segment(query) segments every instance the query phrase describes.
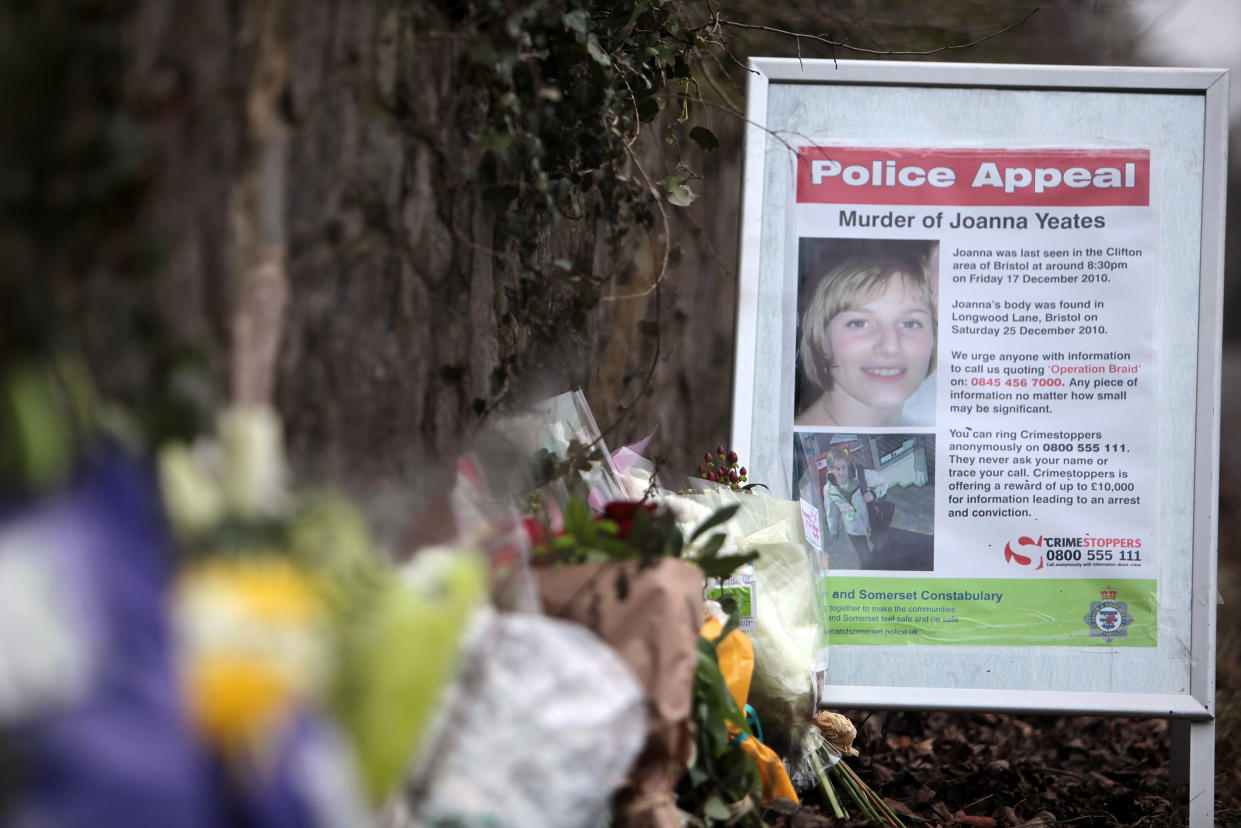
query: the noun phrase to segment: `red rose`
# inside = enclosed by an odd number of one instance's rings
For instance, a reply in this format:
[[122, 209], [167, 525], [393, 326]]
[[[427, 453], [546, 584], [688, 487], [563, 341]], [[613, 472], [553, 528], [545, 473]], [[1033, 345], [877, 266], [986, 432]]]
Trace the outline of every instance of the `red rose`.
[[624, 539], [628, 537], [632, 531], [634, 517], [640, 509], [644, 509], [650, 514], [654, 514], [657, 508], [656, 503], [641, 501], [612, 501], [606, 504], [601, 517], [616, 522], [618, 529], [618, 537]]

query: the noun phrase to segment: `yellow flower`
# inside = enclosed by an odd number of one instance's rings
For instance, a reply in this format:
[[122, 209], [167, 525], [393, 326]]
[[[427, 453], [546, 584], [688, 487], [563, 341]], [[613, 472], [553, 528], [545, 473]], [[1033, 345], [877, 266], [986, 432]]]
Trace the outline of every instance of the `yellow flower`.
[[210, 742], [225, 748], [266, 735], [295, 702], [317, 699], [324, 690], [330, 664], [329, 639], [321, 600], [308, 575], [274, 553], [202, 563], [183, 573], [176, 595], [175, 611], [182, 664], [183, 684], [195, 723]]

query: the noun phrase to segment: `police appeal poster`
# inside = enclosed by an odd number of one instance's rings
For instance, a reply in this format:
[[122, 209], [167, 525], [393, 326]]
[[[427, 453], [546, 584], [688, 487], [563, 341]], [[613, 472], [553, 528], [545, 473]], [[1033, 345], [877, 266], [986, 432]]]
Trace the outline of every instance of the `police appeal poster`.
[[797, 271], [796, 370], [792, 456], [793, 482], [811, 540], [833, 572], [820, 586], [832, 644], [1154, 646], [1157, 640], [1156, 431], [1155, 312], [1157, 219], [1151, 186], [1152, 152], [1143, 147], [871, 147], [799, 146], [795, 162]]

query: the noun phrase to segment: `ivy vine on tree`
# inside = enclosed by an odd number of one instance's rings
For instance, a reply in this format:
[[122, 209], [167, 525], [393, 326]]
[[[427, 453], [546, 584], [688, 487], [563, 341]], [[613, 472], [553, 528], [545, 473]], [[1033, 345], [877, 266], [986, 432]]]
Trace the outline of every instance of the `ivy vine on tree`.
[[[734, 22], [710, 0], [692, 3], [675, 0], [436, 0], [432, 5], [400, 0], [418, 33], [454, 44], [453, 126], [465, 149], [449, 183], [474, 204], [491, 207], [484, 229], [463, 226], [465, 213], [441, 208], [446, 223], [467, 248], [493, 256], [507, 274], [496, 304], [503, 352], [491, 377], [490, 399], [473, 401], [479, 415], [492, 408], [522, 369], [521, 349], [531, 334], [550, 344], [585, 331], [589, 312], [603, 299], [605, 284], [631, 266], [625, 243], [632, 231], [651, 230], [655, 271], [647, 283], [615, 298], [653, 296], [639, 330], [645, 335], [644, 368], [628, 372], [625, 379], [646, 376], [637, 395], [647, 392], [661, 350], [660, 285], [676, 257], [673, 212], [696, 200], [694, 163], [721, 144], [703, 116], [713, 108], [741, 117], [739, 92], [731, 75], [744, 66], [734, 55], [728, 30], [769, 35], [818, 48], [856, 49], [825, 35], [807, 35], [764, 25]], [[592, 241], [601, 232], [610, 244], [614, 266], [601, 273]], [[580, 223], [580, 232], [564, 234], [565, 223]]]
[[657, 219], [656, 185], [673, 205], [687, 205], [695, 197], [685, 182], [692, 176], [678, 157], [677, 171], [653, 181], [637, 163], [632, 143], [673, 99], [680, 107], [669, 133], [676, 145], [683, 137], [708, 150], [719, 144], [708, 128], [687, 124], [692, 110], [695, 69], [709, 45], [701, 22], [689, 19], [679, 4], [647, 0], [477, 0], [473, 2], [443, 2], [443, 11], [463, 28], [470, 44], [463, 58], [463, 79], [483, 103], [464, 130], [479, 152], [479, 166], [466, 174], [504, 218], [499, 233], [515, 244], [524, 267], [569, 270], [569, 263], [538, 261], [540, 232], [564, 219], [598, 221], [611, 228], [611, 242], [618, 243], [630, 228], [651, 226]]

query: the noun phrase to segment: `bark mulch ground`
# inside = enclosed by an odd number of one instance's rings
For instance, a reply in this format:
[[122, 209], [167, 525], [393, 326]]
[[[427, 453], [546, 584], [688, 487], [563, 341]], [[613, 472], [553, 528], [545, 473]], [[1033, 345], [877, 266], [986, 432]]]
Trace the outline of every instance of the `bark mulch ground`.
[[[1188, 824], [1187, 789], [1170, 787], [1170, 724], [1164, 720], [978, 714], [849, 712], [857, 724], [863, 755], [849, 761], [856, 771], [898, 811], [907, 826], [972, 826], [976, 828], [1041, 828], [1053, 826], [1184, 826]], [[1241, 772], [1238, 768], [1238, 750], [1225, 738], [1218, 738], [1216, 756], [1216, 825], [1241, 827]], [[768, 810], [767, 821], [777, 828], [866, 825], [864, 820], [837, 820], [809, 794], [801, 809], [777, 806]]]

